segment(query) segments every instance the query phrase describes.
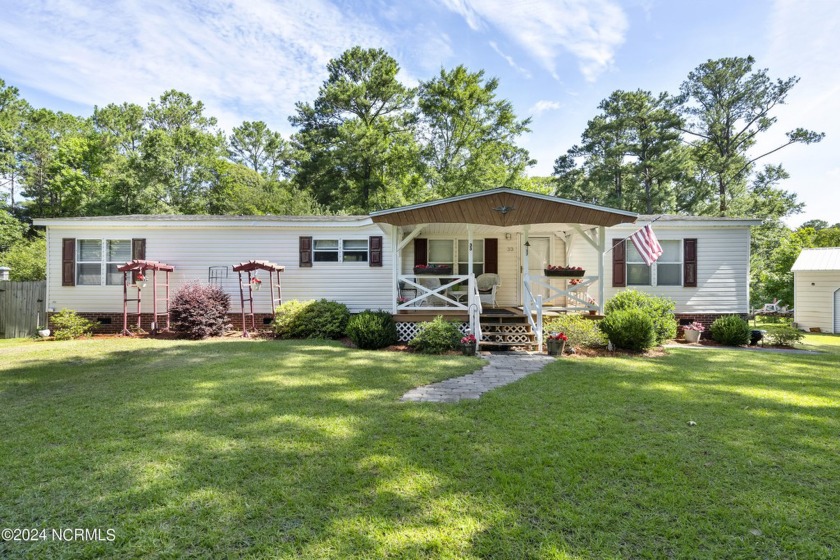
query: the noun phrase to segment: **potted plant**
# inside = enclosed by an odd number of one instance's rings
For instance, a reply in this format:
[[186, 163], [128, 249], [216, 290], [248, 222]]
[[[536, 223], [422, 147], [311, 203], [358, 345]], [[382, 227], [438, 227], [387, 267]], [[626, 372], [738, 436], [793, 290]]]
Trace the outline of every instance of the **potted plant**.
[[546, 340], [548, 356], [562, 356], [568, 337], [562, 332], [557, 333], [550, 333]]
[[137, 287], [140, 288], [144, 288], [146, 285], [146, 278], [142, 270], [138, 271], [135, 278]]
[[700, 341], [701, 333], [705, 331], [704, 325], [699, 322], [695, 321], [683, 327], [686, 342], [691, 343], [696, 343]]
[[414, 274], [419, 275], [427, 275], [452, 274], [452, 267], [447, 265], [418, 265], [413, 267]]
[[461, 346], [463, 355], [467, 356], [476, 355], [476, 350], [477, 342], [476, 337], [472, 334], [468, 334], [461, 339]]
[[251, 279], [250, 283], [251, 285], [251, 289], [254, 291], [259, 291], [261, 287], [262, 281], [258, 278], [256, 276]]

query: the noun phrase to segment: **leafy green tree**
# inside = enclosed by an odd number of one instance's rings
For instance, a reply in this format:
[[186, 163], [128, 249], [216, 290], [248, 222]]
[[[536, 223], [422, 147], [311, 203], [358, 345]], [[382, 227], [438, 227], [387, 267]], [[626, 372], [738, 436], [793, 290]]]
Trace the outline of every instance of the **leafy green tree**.
[[27, 102], [20, 98], [18, 89], [12, 86], [6, 86], [4, 81], [0, 78], [0, 188], [8, 189], [10, 206], [14, 207], [16, 203], [15, 196], [20, 180], [20, 152], [21, 134], [26, 114], [31, 110]]
[[5, 266], [11, 268], [10, 277], [11, 281], [31, 281], [44, 280], [46, 276], [46, 240], [42, 234], [37, 234], [31, 239], [20, 239], [6, 250], [0, 254], [0, 266]]
[[693, 138], [693, 155], [708, 184], [715, 188], [719, 215], [728, 215], [730, 202], [745, 193], [748, 177], [756, 161], [795, 143], [809, 144], [821, 141], [825, 134], [798, 128], [787, 133], [787, 142], [759, 155], [750, 155], [750, 148], [754, 146], [759, 135], [771, 128], [777, 119], [770, 115], [776, 106], [784, 103], [788, 94], [798, 81], [797, 77], [772, 81], [765, 68], [753, 71], [754, 57], [734, 57], [707, 61], [691, 72], [681, 86], [678, 100], [685, 124], [682, 130]]
[[26, 226], [6, 210], [0, 210], [0, 252], [7, 250], [11, 246], [23, 239], [26, 230]]
[[208, 194], [208, 212], [212, 214], [243, 215], [261, 215], [265, 214], [284, 215], [317, 215], [325, 213], [309, 193], [299, 191], [287, 181], [269, 180], [249, 167], [224, 160], [219, 160], [216, 168], [217, 178], [213, 183]]
[[436, 78], [420, 83], [418, 95], [418, 134], [423, 145], [421, 152], [428, 182], [435, 196], [445, 197], [505, 186], [513, 187], [522, 182], [525, 168], [534, 163], [526, 150], [516, 145], [516, 138], [528, 131], [530, 119], [518, 120], [510, 102], [496, 97], [499, 82], [497, 78], [484, 79], [484, 71], [469, 72], [462, 64], [449, 71], [442, 69]]
[[395, 60], [382, 49], [365, 49], [355, 46], [327, 64], [328, 76], [313, 104], [300, 102], [296, 104], [296, 113], [289, 120], [300, 131], [293, 136], [295, 182], [298, 187], [312, 192], [318, 202], [335, 211], [365, 212], [415, 199], [420, 195], [419, 153], [411, 126], [411, 111], [415, 91], [402, 85], [396, 78], [399, 68]]
[[[679, 117], [670, 107], [670, 100], [665, 93], [655, 97], [649, 92], [641, 90], [632, 92], [617, 90], [597, 106], [601, 113], [589, 122], [582, 136], [582, 143], [556, 160], [554, 174], [558, 195], [579, 200], [583, 198], [597, 203], [646, 213], [675, 211], [678, 207], [677, 186], [689, 176], [689, 164], [686, 152], [680, 146]], [[583, 162], [579, 168], [575, 161], [579, 159]]]
[[278, 132], [271, 131], [264, 121], [245, 121], [239, 127], [235, 127], [228, 141], [228, 153], [231, 160], [235, 162], [246, 166], [261, 174], [268, 179], [276, 180], [289, 174], [287, 167], [291, 154], [289, 145]]

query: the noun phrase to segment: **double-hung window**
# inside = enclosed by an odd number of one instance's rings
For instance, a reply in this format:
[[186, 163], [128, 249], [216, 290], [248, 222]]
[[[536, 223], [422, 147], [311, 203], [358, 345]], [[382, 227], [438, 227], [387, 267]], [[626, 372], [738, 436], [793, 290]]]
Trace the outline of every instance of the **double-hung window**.
[[659, 240], [664, 253], [650, 266], [647, 265], [631, 240], [626, 242], [626, 272], [627, 286], [682, 286], [682, 272], [683, 268], [682, 255], [682, 243], [678, 240]]
[[117, 267], [122, 265], [131, 260], [131, 240], [78, 239], [77, 243], [76, 252], [78, 256], [76, 263], [76, 285], [118, 285], [122, 283], [122, 273], [117, 271]]
[[368, 262], [369, 258], [369, 243], [367, 239], [317, 239], [313, 241], [313, 262]]
[[[444, 265], [452, 267], [460, 275], [467, 275], [469, 271], [469, 251], [468, 240], [432, 239], [428, 244], [427, 264], [431, 266], [437, 266]], [[484, 272], [484, 239], [473, 240], [473, 273], [478, 276]]]

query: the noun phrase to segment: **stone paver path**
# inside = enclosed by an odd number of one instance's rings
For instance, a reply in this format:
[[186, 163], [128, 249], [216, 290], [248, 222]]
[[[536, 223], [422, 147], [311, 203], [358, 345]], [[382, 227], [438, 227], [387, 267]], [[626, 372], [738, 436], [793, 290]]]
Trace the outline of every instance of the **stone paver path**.
[[489, 359], [489, 364], [478, 371], [471, 374], [416, 388], [409, 391], [400, 399], [404, 402], [433, 402], [450, 403], [457, 402], [463, 399], [478, 399], [482, 394], [491, 390], [511, 383], [540, 370], [556, 359], [543, 354], [533, 354], [525, 352], [482, 353], [482, 357]]

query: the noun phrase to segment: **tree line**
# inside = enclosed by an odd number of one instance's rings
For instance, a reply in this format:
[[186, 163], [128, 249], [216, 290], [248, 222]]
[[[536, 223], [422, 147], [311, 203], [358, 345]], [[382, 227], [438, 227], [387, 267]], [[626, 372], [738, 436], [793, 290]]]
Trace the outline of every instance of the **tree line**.
[[578, 144], [557, 158], [551, 177], [527, 177], [526, 170], [536, 162], [517, 141], [529, 131], [530, 119], [518, 117], [509, 101], [498, 97], [499, 80], [459, 64], [409, 88], [398, 80], [399, 65], [385, 50], [354, 47], [327, 63], [327, 77], [313, 100], [298, 102], [289, 120], [296, 131], [287, 139], [260, 121], [245, 121], [226, 135], [200, 101], [173, 89], [144, 105], [125, 103], [95, 107], [91, 116], [81, 117], [29, 105], [16, 88], [0, 80], [0, 183], [4, 197], [0, 220], [0, 261], [30, 277], [43, 273], [25, 259], [42, 250], [43, 242], [26, 226], [32, 218], [126, 214], [305, 214], [358, 213], [504, 186], [528, 190], [645, 213], [673, 213], [759, 217], [766, 222], [754, 235], [754, 285], [766, 270], [779, 237], [792, 235], [781, 220], [801, 210], [803, 205], [780, 185], [788, 175], [781, 165], [760, 166], [761, 159], [791, 144], [820, 142], [823, 134], [799, 128], [787, 133], [787, 142], [763, 154], [752, 153], [757, 139], [776, 122], [773, 113], [799, 79], [774, 80], [749, 57], [711, 60], [691, 71], [676, 94], [616, 90], [596, 107], [599, 112], [587, 125]]

